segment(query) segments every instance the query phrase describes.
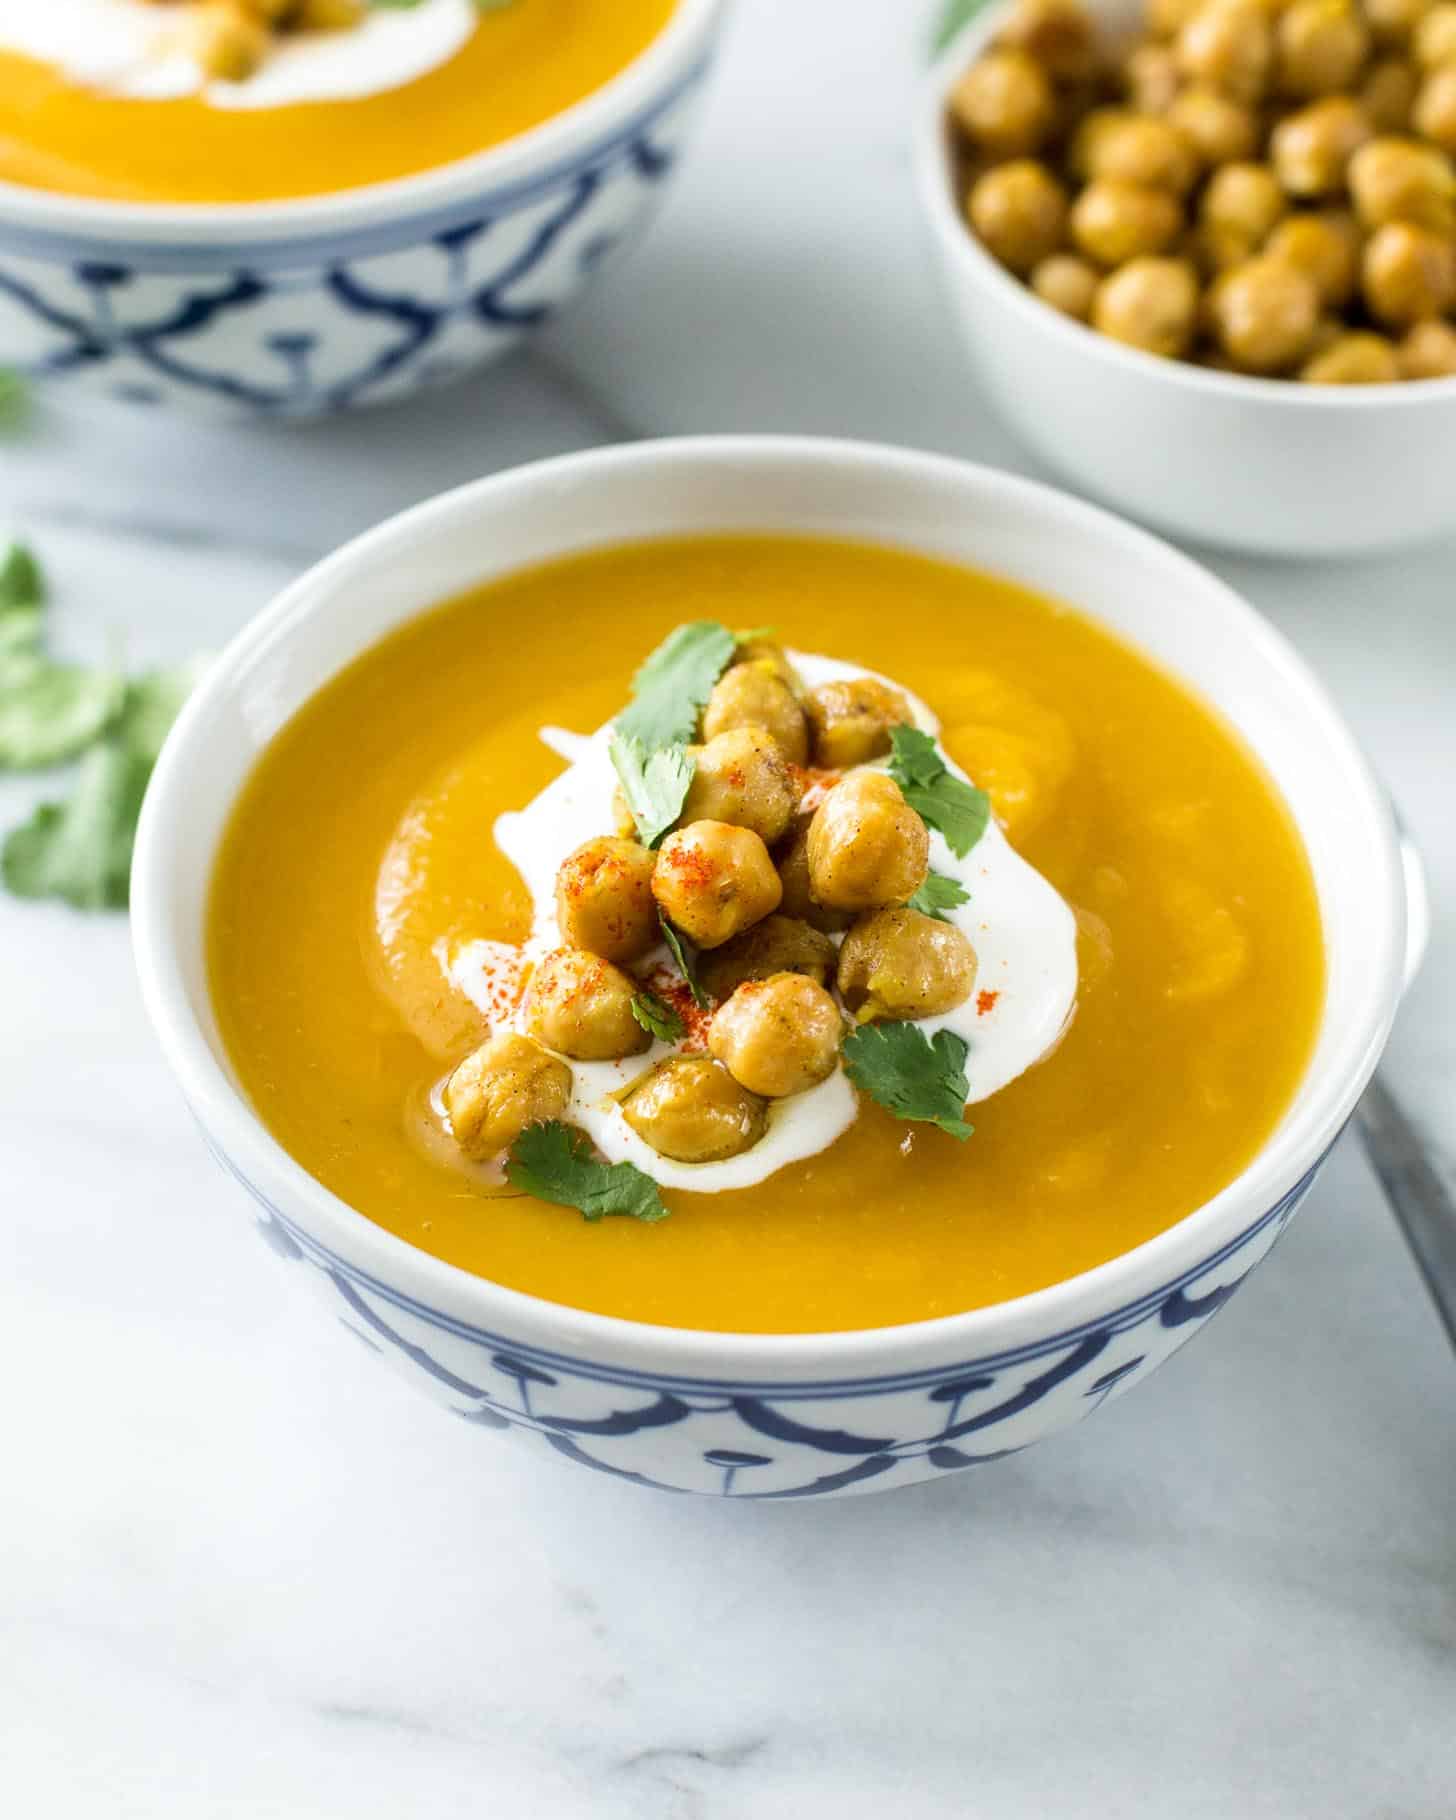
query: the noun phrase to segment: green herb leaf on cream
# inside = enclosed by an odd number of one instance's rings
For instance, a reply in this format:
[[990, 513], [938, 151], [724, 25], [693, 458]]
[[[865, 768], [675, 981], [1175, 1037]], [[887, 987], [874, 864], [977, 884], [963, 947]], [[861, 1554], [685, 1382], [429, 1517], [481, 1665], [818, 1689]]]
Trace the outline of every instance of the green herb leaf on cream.
[[970, 895], [959, 881], [931, 870], [921, 886], [908, 901], [907, 907], [938, 920], [947, 920], [943, 913], [969, 901]]
[[990, 819], [990, 799], [985, 793], [950, 772], [930, 736], [917, 728], [898, 726], [891, 731], [892, 751], [889, 770], [909, 805], [917, 811], [928, 826], [939, 831], [957, 857], [965, 857], [983, 836]]
[[632, 998], [630, 1009], [635, 1021], [657, 1039], [669, 1043], [679, 1043], [686, 1033], [686, 1025], [675, 1009], [660, 997], [644, 989]]
[[681, 743], [648, 752], [637, 739], [614, 731], [609, 742], [610, 755], [640, 839], [650, 849], [656, 847], [678, 819], [694, 773], [694, 763]]
[[585, 1133], [556, 1120], [529, 1126], [511, 1146], [505, 1172], [512, 1185], [542, 1201], [578, 1209], [591, 1223], [610, 1215], [627, 1215], [651, 1223], [669, 1216], [653, 1180], [628, 1162], [613, 1164], [597, 1160]]
[[865, 1023], [844, 1040], [841, 1053], [848, 1078], [898, 1118], [931, 1123], [962, 1142], [971, 1136], [974, 1128], [963, 1118], [969, 1086], [964, 1065], [969, 1051], [966, 1041], [946, 1028], [929, 1038], [912, 1022]]
[[664, 939], [674, 957], [695, 1002], [701, 1008], [710, 1008], [712, 1001], [699, 982], [696, 971], [698, 951], [665, 917], [658, 916]]
[[688, 743], [695, 737], [699, 715], [715, 684], [732, 657], [735, 643], [734, 634], [718, 622], [700, 621], [679, 626], [647, 658], [633, 679], [633, 702], [617, 717], [616, 730], [621, 738], [634, 740], [649, 754], [661, 748]]

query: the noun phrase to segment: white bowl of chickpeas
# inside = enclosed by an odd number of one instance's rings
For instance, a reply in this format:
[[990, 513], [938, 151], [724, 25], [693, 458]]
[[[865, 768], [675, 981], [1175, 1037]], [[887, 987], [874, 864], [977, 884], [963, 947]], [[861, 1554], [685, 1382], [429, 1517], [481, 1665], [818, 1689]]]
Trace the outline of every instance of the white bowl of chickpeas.
[[1456, 463], [1456, 3], [1395, 0], [1120, 0], [1088, 10], [1077, 0], [1012, 0], [987, 9], [946, 51], [926, 87], [918, 129], [918, 181], [956, 313], [993, 401], [1041, 457], [1084, 489], [1180, 536], [1269, 554], [1342, 555], [1456, 531], [1456, 498], [1447, 478]]

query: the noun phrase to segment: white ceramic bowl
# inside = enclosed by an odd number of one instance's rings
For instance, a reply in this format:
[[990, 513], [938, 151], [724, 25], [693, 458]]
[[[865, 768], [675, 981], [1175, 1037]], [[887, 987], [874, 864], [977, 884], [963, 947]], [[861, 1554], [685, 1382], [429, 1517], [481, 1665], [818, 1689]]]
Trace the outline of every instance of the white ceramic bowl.
[[675, 168], [710, 65], [722, 0], [680, 0], [661, 34], [613, 80], [561, 114], [502, 145], [413, 176], [312, 198], [255, 204], [144, 204], [71, 197], [0, 183], [0, 365], [114, 399], [254, 419], [310, 417], [400, 398], [491, 361], [573, 299], [594, 273], [640, 235]]
[[[916, 184], [952, 306], [984, 385], [1003, 415], [1039, 456], [1078, 487], [1172, 533], [1205, 542], [1276, 554], [1337, 556], [1456, 531], [1456, 379], [1371, 387], [1320, 387], [1238, 376], [1160, 359], [1120, 345], [1047, 307], [984, 251], [959, 212], [944, 121], [946, 97], [955, 80], [995, 36], [1008, 6], [991, 5], [946, 49], [921, 92], [915, 126]], [[1136, 0], [1101, 0], [1096, 14], [1116, 28], [1136, 18]]]
[[[1227, 587], [1159, 541], [1069, 497], [997, 472], [893, 449], [812, 440], [715, 438], [651, 443], [553, 460], [473, 484], [408, 512], [355, 541], [298, 580], [224, 652], [167, 743], [146, 803], [133, 873], [133, 917], [141, 986], [168, 1058], [213, 1150], [262, 1207], [265, 1236], [379, 1352], [472, 1423], [528, 1432], [577, 1462], [659, 1487], [774, 1499], [900, 1485], [996, 1457], [1074, 1421], [1145, 1375], [1208, 1318], [1275, 1241], [1354, 1106], [1384, 1045], [1401, 987], [1406, 901], [1389, 807], [1339, 716], [1292, 648]], [[239, 1088], [220, 1043], [206, 984], [203, 923], [209, 877], [227, 817], [258, 755], [295, 711], [348, 662], [405, 620], [470, 585], [573, 550], [647, 537], [743, 528], [866, 538], [981, 566], [1072, 602], [1197, 688], [1244, 735], [1278, 783], [1303, 834], [1316, 876], [1328, 948], [1329, 996], [1315, 1055], [1296, 1102], [1254, 1162], [1210, 1203], [1127, 1255], [1057, 1286], [986, 1310], [897, 1328], [807, 1336], [713, 1334], [638, 1324], [569, 1309], [473, 1277], [390, 1236], [320, 1186], [270, 1137]]]

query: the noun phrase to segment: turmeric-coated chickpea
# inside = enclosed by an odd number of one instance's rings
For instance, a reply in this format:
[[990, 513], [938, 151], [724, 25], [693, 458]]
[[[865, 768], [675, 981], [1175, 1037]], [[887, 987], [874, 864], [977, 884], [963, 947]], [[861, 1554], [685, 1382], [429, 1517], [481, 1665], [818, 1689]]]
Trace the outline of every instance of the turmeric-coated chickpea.
[[834, 1071], [843, 1030], [839, 1008], [825, 987], [801, 974], [786, 972], [742, 983], [714, 1015], [707, 1039], [710, 1052], [748, 1091], [766, 1098], [780, 1098], [803, 1092], [824, 1080]]
[[224, 82], [242, 82], [260, 67], [269, 52], [269, 36], [262, 24], [241, 11], [219, 1], [191, 9], [185, 24], [187, 46], [197, 66], [207, 77]]
[[658, 852], [652, 888], [661, 911], [699, 948], [716, 948], [779, 907], [783, 889], [763, 840], [753, 830], [714, 820], [699, 820], [669, 835]]
[[778, 973], [797, 973], [826, 985], [834, 971], [836, 950], [828, 935], [802, 919], [775, 912], [702, 959], [698, 973], [703, 989], [715, 999], [726, 1000], [745, 980], [764, 979]]
[[1258, 100], [1265, 91], [1273, 55], [1273, 36], [1269, 18], [1258, 0], [1207, 0], [1179, 30], [1176, 49], [1180, 69], [1189, 81], [1204, 83], [1249, 103]]
[[768, 844], [784, 835], [798, 807], [799, 786], [776, 740], [760, 726], [740, 726], [715, 735], [694, 752], [694, 773], [680, 816], [684, 824], [702, 822], [727, 823], [752, 831]]
[[1173, 243], [1183, 225], [1183, 211], [1177, 199], [1167, 192], [1102, 178], [1087, 185], [1075, 201], [1070, 216], [1071, 236], [1081, 252], [1102, 266], [1115, 267], [1138, 255], [1162, 253]]
[[767, 1122], [764, 1102], [741, 1086], [720, 1063], [705, 1055], [686, 1055], [667, 1057], [637, 1080], [619, 1102], [626, 1122], [656, 1153], [686, 1164], [722, 1161], [747, 1151], [761, 1139]]
[[1057, 253], [1040, 262], [1030, 274], [1031, 287], [1038, 297], [1062, 313], [1077, 320], [1086, 321], [1090, 316], [1093, 300], [1101, 275], [1097, 268], [1078, 255]]
[[1277, 80], [1281, 91], [1296, 98], [1331, 95], [1347, 89], [1354, 83], [1370, 52], [1370, 34], [1360, 14], [1347, 0], [1296, 0], [1278, 18], [1276, 29]]
[[1416, 63], [1423, 69], [1431, 70], [1456, 59], [1456, 5], [1448, 1], [1427, 9], [1416, 22], [1412, 34], [1412, 46]]
[[1095, 67], [1095, 47], [1092, 20], [1081, 0], [1016, 0], [998, 34], [999, 45], [1023, 51], [1058, 82], [1079, 83], [1092, 75]]
[[1244, 234], [1219, 225], [1201, 221], [1190, 229], [1180, 249], [1203, 277], [1211, 279], [1246, 263], [1254, 257], [1258, 249]]
[[840, 995], [859, 1023], [877, 1019], [914, 1019], [942, 1014], [956, 1008], [969, 997], [976, 980], [978, 962], [975, 948], [958, 927], [904, 907], [881, 910], [857, 920], [840, 948], [837, 983]]
[[1383, 384], [1396, 382], [1401, 376], [1394, 346], [1386, 337], [1372, 332], [1353, 332], [1338, 336], [1330, 345], [1307, 360], [1300, 368], [1298, 378], [1306, 383], [1329, 385]]
[[1373, 136], [1373, 127], [1360, 104], [1347, 95], [1329, 95], [1285, 117], [1272, 131], [1268, 153], [1279, 183], [1291, 197], [1306, 198], [1337, 194], [1343, 190], [1348, 164], [1355, 152]]
[[1364, 248], [1361, 269], [1361, 287], [1367, 307], [1380, 322], [1400, 330], [1424, 319], [1442, 316], [1456, 301], [1456, 250], [1449, 236], [1408, 222], [1390, 222], [1377, 229]]
[[815, 898], [836, 909], [859, 911], [905, 902], [923, 883], [929, 868], [929, 835], [924, 821], [906, 802], [897, 784], [883, 771], [855, 771], [831, 789], [815, 813], [809, 829], [807, 851], [811, 889]]
[[1181, 83], [1181, 77], [1174, 52], [1165, 44], [1144, 42], [1135, 46], [1124, 61], [1122, 75], [1129, 103], [1140, 115], [1158, 116], [1167, 113], [1177, 98]]
[[1315, 214], [1301, 214], [1288, 217], [1277, 226], [1264, 247], [1266, 256], [1284, 261], [1304, 273], [1315, 284], [1322, 306], [1336, 311], [1345, 308], [1353, 294], [1359, 270], [1360, 235], [1352, 217], [1346, 211], [1329, 210]]
[[1288, 210], [1287, 200], [1274, 173], [1265, 165], [1247, 162], [1238, 162], [1223, 166], [1211, 175], [1200, 202], [1200, 220], [1204, 224], [1239, 237], [1255, 248], [1260, 247], [1276, 223]]
[[1411, 122], [1415, 130], [1450, 154], [1456, 153], [1456, 63], [1443, 65], [1427, 73], [1423, 80], [1413, 105]]
[[781, 910], [785, 916], [809, 925], [816, 931], [836, 933], [847, 927], [851, 919], [850, 913], [819, 903], [812, 893], [808, 857], [808, 834], [813, 821], [813, 812], [808, 812], [798, 818], [790, 835], [779, 851], [778, 860], [782, 889]]
[[1293, 365], [1306, 354], [1320, 313], [1317, 287], [1306, 275], [1277, 259], [1261, 256], [1220, 276], [1209, 295], [1209, 316], [1220, 347], [1239, 370], [1259, 374], [1276, 373]]
[[1384, 58], [1372, 65], [1359, 90], [1358, 97], [1362, 110], [1376, 133], [1388, 135], [1404, 133], [1410, 129], [1412, 111], [1419, 86], [1419, 75], [1408, 62], [1400, 58]]
[[972, 64], [951, 90], [948, 104], [953, 118], [976, 147], [994, 156], [1013, 156], [1036, 151], [1052, 127], [1057, 107], [1051, 83], [1043, 68], [1022, 51], [993, 50]]
[[893, 728], [914, 722], [909, 703], [900, 691], [874, 677], [864, 676], [823, 684], [811, 690], [805, 702], [812, 736], [812, 750], [815, 766], [827, 769], [842, 769], [863, 763], [889, 752]]
[[1376, 39], [1383, 44], [1404, 45], [1410, 38], [1422, 16], [1430, 9], [1431, 0], [1362, 0], [1362, 11]]
[[493, 1036], [463, 1060], [450, 1076], [441, 1095], [453, 1137], [465, 1156], [482, 1162], [509, 1148], [530, 1124], [559, 1118], [569, 1102], [572, 1083], [570, 1067], [529, 1037], [509, 1030]]
[[731, 666], [752, 664], [769, 669], [784, 683], [797, 701], [804, 694], [802, 681], [783, 646], [767, 635], [740, 638], [730, 661]]
[[589, 841], [571, 853], [558, 870], [555, 889], [557, 920], [563, 942], [570, 947], [584, 949], [613, 962], [631, 961], [646, 953], [660, 938], [656, 908], [651, 887], [655, 856], [632, 839], [604, 835]]
[[1180, 197], [1189, 191], [1197, 174], [1196, 161], [1185, 138], [1168, 121], [1131, 114], [1104, 120], [1086, 139], [1083, 162], [1088, 179], [1107, 179], [1157, 189], [1165, 189]]
[[1440, 378], [1456, 376], [1456, 329], [1444, 321], [1429, 319], [1413, 325], [1399, 344], [1397, 355], [1402, 377], [1409, 380]]
[[1062, 243], [1069, 203], [1064, 188], [1043, 164], [1031, 159], [1021, 159], [994, 167], [976, 180], [967, 199], [967, 215], [980, 240], [1003, 266], [1023, 277]]
[[1391, 221], [1412, 222], [1440, 230], [1450, 230], [1456, 193], [1456, 173], [1448, 156], [1436, 147], [1392, 136], [1380, 136], [1364, 144], [1349, 161], [1347, 180], [1356, 211], [1364, 227], [1374, 228]]
[[1258, 144], [1258, 129], [1254, 114], [1250, 107], [1212, 87], [1195, 85], [1182, 91], [1169, 106], [1165, 119], [1189, 144], [1200, 164], [1208, 169], [1251, 158]]
[[1198, 310], [1198, 286], [1192, 269], [1185, 260], [1148, 256], [1134, 259], [1104, 279], [1098, 290], [1092, 311], [1092, 325], [1104, 334], [1123, 343], [1166, 358], [1185, 354], [1193, 339]]
[[714, 686], [703, 714], [703, 735], [710, 744], [717, 735], [742, 728], [759, 728], [773, 740], [786, 762], [804, 765], [809, 747], [805, 716], [792, 689], [768, 659], [757, 659], [730, 667]]
[[561, 948], [545, 956], [535, 968], [523, 1003], [524, 1016], [528, 1031], [549, 1049], [581, 1061], [609, 1060], [641, 1052], [650, 1046], [651, 1036], [633, 1017], [631, 1006], [639, 988], [631, 977], [597, 955], [577, 948]]

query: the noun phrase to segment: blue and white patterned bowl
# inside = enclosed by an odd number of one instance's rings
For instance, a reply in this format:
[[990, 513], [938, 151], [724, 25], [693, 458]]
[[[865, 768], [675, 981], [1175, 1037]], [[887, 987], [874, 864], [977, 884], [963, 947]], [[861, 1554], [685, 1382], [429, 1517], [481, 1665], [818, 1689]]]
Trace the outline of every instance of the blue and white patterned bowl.
[[[148, 797], [133, 876], [133, 921], [143, 993], [170, 1061], [218, 1159], [255, 1197], [265, 1238], [359, 1339], [469, 1423], [534, 1437], [566, 1459], [653, 1487], [755, 1498], [793, 1498], [898, 1486], [1000, 1457], [1078, 1419], [1149, 1374], [1223, 1304], [1288, 1223], [1375, 1066], [1401, 991], [1407, 901], [1389, 808], [1336, 711], [1289, 645], [1219, 581], [1162, 543], [1081, 502], [1001, 473], [898, 450], [778, 438], [712, 438], [641, 445], [554, 460], [474, 484], [411, 511], [353, 542], [298, 581], [226, 651], [173, 732]], [[209, 874], [227, 816], [259, 752], [303, 702], [356, 655], [414, 614], [479, 581], [577, 549], [635, 538], [737, 529], [864, 536], [993, 570], [1073, 602], [1202, 691], [1251, 744], [1284, 794], [1311, 854], [1328, 942], [1329, 997], [1314, 1059], [1294, 1105], [1260, 1155], [1212, 1202], [1122, 1258], [1056, 1286], [986, 1310], [887, 1330], [796, 1336], [712, 1334], [630, 1323], [556, 1305], [483, 1281], [408, 1246], [327, 1193], [268, 1136], [231, 1075], [209, 1004], [202, 931]]]
[[0, 364], [115, 399], [252, 419], [298, 419], [396, 399], [489, 362], [568, 303], [598, 269], [642, 231], [679, 157], [709, 67], [722, 0], [682, 0], [661, 35], [612, 82], [561, 115], [497, 148], [410, 178], [297, 201], [228, 205], [155, 205], [72, 198], [0, 183]]

